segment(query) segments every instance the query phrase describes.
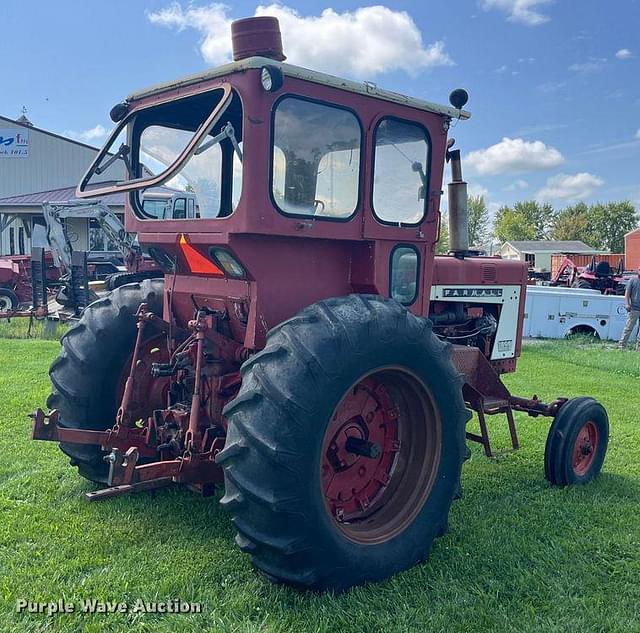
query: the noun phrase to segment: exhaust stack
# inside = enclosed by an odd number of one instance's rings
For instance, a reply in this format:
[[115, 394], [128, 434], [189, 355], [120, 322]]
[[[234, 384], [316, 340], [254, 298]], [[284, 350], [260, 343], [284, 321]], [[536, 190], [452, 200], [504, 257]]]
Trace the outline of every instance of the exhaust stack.
[[467, 198], [467, 183], [463, 180], [460, 153], [460, 149], [447, 152], [447, 158], [451, 161], [452, 181], [448, 184], [449, 228], [449, 252], [457, 257], [462, 258], [469, 252], [469, 236]]

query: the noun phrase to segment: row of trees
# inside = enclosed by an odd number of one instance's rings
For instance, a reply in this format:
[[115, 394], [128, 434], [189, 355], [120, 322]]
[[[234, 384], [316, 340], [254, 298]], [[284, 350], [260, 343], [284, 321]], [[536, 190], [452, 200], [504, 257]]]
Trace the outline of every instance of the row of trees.
[[[534, 200], [518, 202], [511, 206], [503, 206], [498, 210], [492, 228], [486, 203], [483, 196], [470, 196], [468, 203], [470, 244], [479, 247], [484, 247], [494, 239], [498, 241], [555, 239], [556, 240], [579, 240], [597, 249], [620, 253], [624, 251], [624, 235], [638, 225], [638, 218], [633, 204], [629, 201], [589, 204], [582, 202], [568, 206], [561, 210], [555, 210], [549, 203], [540, 203]], [[439, 246], [441, 251], [446, 251], [446, 226], [443, 225]]]

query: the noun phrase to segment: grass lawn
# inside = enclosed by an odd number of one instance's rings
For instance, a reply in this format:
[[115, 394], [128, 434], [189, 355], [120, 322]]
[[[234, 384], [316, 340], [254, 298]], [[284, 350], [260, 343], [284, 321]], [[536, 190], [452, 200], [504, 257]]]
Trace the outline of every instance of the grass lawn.
[[[610, 448], [601, 477], [586, 488], [553, 489], [543, 479], [543, 453], [549, 420], [518, 415], [522, 450], [493, 460], [485, 459], [475, 443], [463, 474], [464, 497], [453, 505], [449, 532], [435, 543], [429, 562], [375, 586], [361, 587], [338, 597], [300, 592], [271, 584], [251, 567], [249, 559], [234, 546], [231, 522], [216, 502], [176, 488], [88, 504], [82, 494], [93, 486], [80, 478], [54, 443], [31, 442], [28, 412], [43, 405], [49, 388], [47, 368], [59, 349], [57, 341], [0, 339], [0, 391], [3, 400], [0, 421], [0, 632], [181, 631], [338, 631], [343, 632], [436, 631], [640, 631], [640, 356], [605, 346], [558, 342], [526, 345], [517, 373], [506, 378], [514, 393], [550, 399], [558, 395], [594, 395], [608, 408], [611, 424]], [[87, 597], [119, 601], [180, 599], [204, 604], [201, 615], [16, 615], [16, 599], [77, 601]], [[503, 417], [490, 420], [495, 447], [508, 446], [508, 435]]]

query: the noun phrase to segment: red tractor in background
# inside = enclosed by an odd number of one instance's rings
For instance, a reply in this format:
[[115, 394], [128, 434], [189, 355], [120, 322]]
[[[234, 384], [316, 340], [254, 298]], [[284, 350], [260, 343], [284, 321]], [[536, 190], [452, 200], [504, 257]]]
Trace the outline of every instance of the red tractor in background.
[[[50, 413], [34, 412], [33, 438], [57, 441], [83, 476], [106, 487], [87, 494], [92, 500], [179, 483], [207, 495], [224, 482], [222, 504], [231, 514], [238, 544], [271, 579], [304, 587], [335, 590], [382, 579], [427, 559], [433, 540], [445, 532], [451, 501], [460, 494], [460, 470], [469, 453], [465, 440], [478, 441], [492, 455], [485, 415], [506, 414], [514, 448], [518, 447], [513, 411], [554, 418], [545, 448], [545, 475], [553, 485], [584, 484], [600, 472], [608, 442], [608, 414], [594, 398], [560, 398], [550, 403], [511, 395], [499, 375], [515, 370], [520, 351], [527, 270], [523, 262], [476, 256], [468, 247], [466, 196], [459, 151], [447, 137], [451, 119], [467, 119], [465, 91], [455, 90], [447, 107], [285, 64], [277, 20], [262, 16], [233, 23], [234, 63], [133, 94], [110, 111], [117, 128], [77, 188], [79, 198], [127, 192], [126, 227], [164, 270], [164, 278], [125, 285], [87, 307], [78, 324], [63, 337], [61, 354], [51, 365]], [[200, 213], [192, 219], [159, 219], [144, 212], [143, 195], [168, 182], [196, 194]], [[444, 160], [451, 161], [453, 179], [449, 186], [450, 256], [436, 257]], [[122, 181], [94, 188], [92, 179], [107, 161], [122, 160], [127, 175]], [[472, 409], [479, 415], [480, 434], [465, 432]]]
[[597, 261], [595, 255], [588, 266], [579, 267], [569, 257], [565, 257], [551, 282], [551, 286], [563, 286], [576, 288], [597, 290], [604, 294], [610, 294], [623, 295], [625, 291], [624, 276], [624, 263], [621, 258], [616, 269], [613, 268], [607, 260]]
[[[0, 313], [13, 313], [19, 310], [20, 306], [32, 302], [32, 260], [30, 255], [13, 255], [0, 257]], [[47, 285], [55, 286], [60, 279], [60, 271], [55, 265], [52, 254], [45, 252], [44, 257]]]

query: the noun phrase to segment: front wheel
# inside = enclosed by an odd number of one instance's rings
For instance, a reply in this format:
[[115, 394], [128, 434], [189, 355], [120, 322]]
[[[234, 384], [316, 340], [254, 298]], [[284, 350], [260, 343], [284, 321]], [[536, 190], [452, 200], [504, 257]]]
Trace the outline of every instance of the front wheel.
[[549, 431], [545, 449], [545, 476], [550, 483], [559, 486], [586, 484], [599, 474], [603, 464], [608, 446], [609, 430], [608, 416], [603, 406], [591, 397], [578, 397], [570, 400], [561, 407]]
[[253, 563], [273, 579], [316, 589], [340, 590], [369, 581], [378, 581], [426, 559], [434, 538], [445, 532], [450, 505], [459, 487], [460, 473], [465, 454], [465, 425], [470, 415], [463, 402], [460, 378], [449, 360], [450, 347], [433, 336], [430, 322], [415, 316], [395, 302], [379, 297], [356, 295], [316, 303], [270, 332], [265, 349], [243, 364], [241, 391], [224, 411], [229, 423], [226, 446], [218, 459], [225, 471], [225, 495], [222, 502], [229, 510], [238, 533], [235, 541], [252, 556]]

